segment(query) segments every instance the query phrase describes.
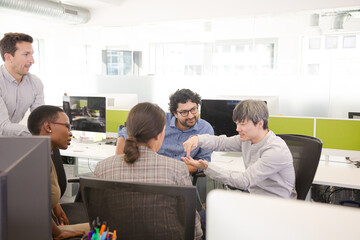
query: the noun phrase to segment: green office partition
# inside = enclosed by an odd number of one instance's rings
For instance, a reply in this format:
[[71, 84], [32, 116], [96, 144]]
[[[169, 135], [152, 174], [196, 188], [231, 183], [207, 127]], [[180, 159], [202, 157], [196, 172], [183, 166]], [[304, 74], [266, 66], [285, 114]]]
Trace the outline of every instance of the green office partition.
[[297, 134], [310, 136], [314, 136], [314, 118], [308, 118], [286, 117], [282, 117], [273, 116], [269, 117], [269, 129], [273, 131], [276, 134]]
[[339, 149], [346, 150], [351, 150], [360, 151], [360, 120], [354, 120], [346, 119], [342, 120], [330, 119], [316, 119], [316, 137], [323, 141], [323, 148]]
[[106, 110], [106, 132], [118, 132], [118, 126], [120, 125], [124, 125], [126, 121], [129, 111], [127, 110]]

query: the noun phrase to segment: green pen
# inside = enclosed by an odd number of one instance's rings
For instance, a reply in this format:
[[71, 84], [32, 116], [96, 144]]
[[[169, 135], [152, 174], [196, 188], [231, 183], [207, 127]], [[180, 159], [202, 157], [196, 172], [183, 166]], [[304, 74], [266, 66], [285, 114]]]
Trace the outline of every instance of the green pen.
[[95, 232], [92, 237], [91, 240], [100, 240], [99, 228], [97, 228], [96, 227]]

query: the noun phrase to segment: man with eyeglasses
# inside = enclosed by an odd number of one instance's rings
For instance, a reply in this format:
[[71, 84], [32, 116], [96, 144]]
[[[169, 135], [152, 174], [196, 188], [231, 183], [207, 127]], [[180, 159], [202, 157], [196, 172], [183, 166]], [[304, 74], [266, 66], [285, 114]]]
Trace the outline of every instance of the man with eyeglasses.
[[[196, 93], [188, 89], [180, 89], [173, 93], [170, 97], [169, 107], [170, 113], [167, 113], [166, 118], [166, 122], [165, 137], [161, 147], [158, 153], [169, 157], [177, 159], [182, 161], [181, 158], [186, 156], [186, 152], [184, 152], [183, 143], [192, 135], [206, 134], [215, 135], [211, 125], [203, 119], [199, 119], [199, 112], [198, 108], [201, 103], [201, 97]], [[211, 160], [212, 151], [200, 148], [197, 148], [191, 152], [191, 157], [196, 160], [201, 159], [209, 161]], [[127, 137], [126, 130], [124, 127], [119, 135], [116, 154], [123, 154], [124, 142]], [[188, 165], [187, 165], [190, 173], [198, 171], [198, 168]]]
[[32, 111], [39, 106], [44, 105], [44, 101], [43, 84], [39, 78], [29, 73], [29, 69], [34, 62], [33, 54], [34, 52], [32, 46], [33, 38], [27, 34], [19, 33], [6, 33], [0, 42], [0, 50], [2, 59], [5, 63], [0, 68], [0, 135], [11, 136], [16, 136], [31, 135], [26, 126], [18, 123], [23, 119], [28, 109]]

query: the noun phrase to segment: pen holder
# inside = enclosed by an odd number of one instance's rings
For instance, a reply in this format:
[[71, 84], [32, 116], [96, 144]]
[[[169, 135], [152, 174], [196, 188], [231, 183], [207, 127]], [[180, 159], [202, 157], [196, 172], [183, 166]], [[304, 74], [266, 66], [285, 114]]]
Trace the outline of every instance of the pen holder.
[[[99, 239], [98, 237], [99, 240], [103, 239], [108, 240], [108, 239], [111, 240], [115, 240], [117, 239], [116, 235], [114, 239], [113, 237], [113, 232], [109, 232], [109, 234], [108, 238], [104, 237], [106, 238], [102, 238], [101, 235]], [[82, 240], [86, 240], [90, 239], [90, 240], [92, 239], [92, 237], [91, 235], [89, 239], [89, 236], [88, 235], [84, 235], [81, 239]]]

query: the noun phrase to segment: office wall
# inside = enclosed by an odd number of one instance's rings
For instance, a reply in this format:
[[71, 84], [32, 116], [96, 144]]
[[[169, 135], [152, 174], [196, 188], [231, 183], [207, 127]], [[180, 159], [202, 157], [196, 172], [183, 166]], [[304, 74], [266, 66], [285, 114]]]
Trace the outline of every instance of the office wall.
[[85, 29], [81, 26], [65, 24], [58, 21], [50, 20], [46, 18], [37, 18], [31, 15], [21, 13], [13, 11], [0, 11], [0, 35], [9, 32], [23, 32], [31, 35], [33, 38], [40, 39], [40, 56], [41, 60], [35, 58], [35, 63], [29, 72], [33, 72], [34, 66], [39, 66], [40, 72], [36, 73], [41, 79], [44, 85], [45, 97], [45, 103], [55, 105], [62, 105], [62, 97], [64, 93], [79, 95], [96, 92], [95, 87], [93, 65], [97, 63], [85, 58], [86, 45], [90, 47], [90, 49], [87, 56], [92, 57], [91, 47], [97, 39], [91, 37], [91, 29]]
[[[167, 108], [167, 96], [178, 88], [187, 87], [199, 92], [205, 98], [212, 98], [218, 95], [266, 95], [279, 96], [279, 113], [290, 116], [335, 117], [342, 118], [347, 117], [347, 111], [360, 111], [360, 107], [357, 103], [360, 99], [358, 92], [359, 85], [355, 79], [359, 79], [360, 73], [346, 70], [337, 72], [331, 69], [323, 69], [322, 73], [316, 76], [308, 75], [304, 72], [302, 64], [303, 59], [302, 52], [304, 37], [322, 34], [335, 34], [331, 30], [332, 18], [323, 19], [321, 23], [321, 29], [309, 27], [309, 13], [293, 13], [287, 14], [236, 18], [212, 21], [211, 32], [205, 31], [203, 21], [180, 22], [161, 24], [152, 24], [137, 26], [117, 28], [106, 28], [101, 30], [99, 41], [102, 48], [118, 46], [124, 49], [131, 49], [144, 52], [144, 72], [147, 73], [146, 65], [149, 43], [180, 42], [212, 42], [225, 39], [245, 39], [278, 38], [278, 47], [276, 53], [276, 68], [274, 72], [264, 74], [257, 73], [239, 76], [204, 76], [198, 77], [158, 76], [144, 77], [147, 83], [151, 82], [152, 92], [146, 94], [146, 100], [153, 101]], [[113, 91], [131, 91], [138, 86], [137, 82], [139, 77], [116, 77], [112, 79], [113, 85], [103, 87]], [[360, 32], [360, 22], [358, 18], [344, 24], [346, 31], [354, 32]], [[99, 85], [106, 81], [109, 77], [98, 74], [96, 81]], [[138, 88], [139, 93], [143, 93], [144, 89]], [[334, 52], [329, 57], [336, 57]]]
[[[336, 72], [330, 71], [326, 74], [318, 76], [306, 76], [302, 70], [302, 53], [303, 37], [320, 34], [319, 29], [309, 28], [309, 12], [284, 14], [211, 20], [211, 32], [204, 30], [204, 21], [171, 22], [160, 24], [153, 23], [127, 27], [100, 27], [76, 26], [50, 22], [42, 19], [38, 20], [25, 15], [0, 13], [0, 28], [1, 33], [12, 31], [26, 32], [37, 38], [43, 39], [43, 57], [40, 76], [45, 86], [45, 99], [48, 104], [60, 105], [62, 96], [65, 92], [71, 95], [82, 95], [90, 93], [137, 93], [140, 101], [151, 101], [159, 104], [162, 108], [167, 109], [168, 95], [179, 88], [190, 88], [198, 92], [205, 98], [213, 98], [219, 95], [254, 95], [279, 96], [279, 113], [289, 116], [335, 117], [342, 118], [347, 116], [347, 111], [360, 111], [360, 95], [358, 95], [360, 71], [344, 71]], [[278, 38], [278, 48], [276, 52], [276, 68], [274, 72], [264, 74], [256, 73], [239, 76], [210, 76], [192, 77], [168, 76], [112, 77], [102, 75], [101, 50], [113, 47], [128, 50], [143, 51], [144, 74], [148, 73], [148, 51], [150, 43], [169, 42], [204, 41], [213, 42], [217, 40], [232, 39], [255, 39], [258, 38]], [[350, 33], [360, 33], [360, 28], [359, 18], [353, 18], [344, 25]], [[322, 22], [321, 33], [328, 34], [331, 24], [330, 18]]]
[[105, 0], [101, 2], [112, 2], [118, 4], [110, 8], [101, 9], [97, 9], [92, 16], [92, 21], [106, 25], [114, 26], [114, 20], [118, 25], [137, 25], [150, 22], [171, 21], [176, 21], [190, 19], [202, 19], [245, 16], [249, 16], [257, 14], [282, 13], [326, 8], [331, 9], [342, 7], [351, 7], [359, 4], [358, 0], [306, 0], [298, 1], [276, 0], [269, 1], [263, 0], [244, 0], [240, 1], [232, 0], [213, 1], [201, 0], [189, 0], [175, 1], [153, 0], [151, 1], [145, 0], [123, 1], [119, 0], [115, 1]]

